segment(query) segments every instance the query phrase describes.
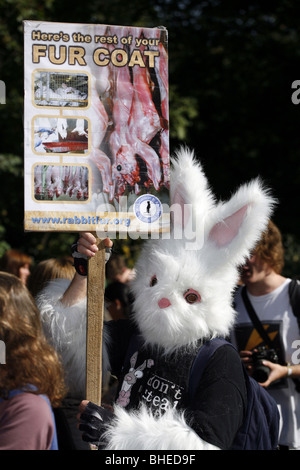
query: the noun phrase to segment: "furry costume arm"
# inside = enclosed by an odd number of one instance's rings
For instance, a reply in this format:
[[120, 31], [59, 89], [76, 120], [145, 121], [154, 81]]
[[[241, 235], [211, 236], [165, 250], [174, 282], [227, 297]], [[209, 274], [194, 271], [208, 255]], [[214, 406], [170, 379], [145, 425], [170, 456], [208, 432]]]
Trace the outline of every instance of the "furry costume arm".
[[120, 407], [115, 407], [115, 417], [107, 427], [107, 431], [103, 436], [107, 443], [106, 450], [187, 450], [219, 450], [219, 448], [206, 442], [195, 433], [185, 421], [184, 413], [180, 413], [173, 409], [169, 409], [165, 414], [159, 417], [154, 417], [146, 407], [142, 406], [138, 411], [129, 413]]
[[[82, 286], [86, 282], [86, 278], [78, 275], [75, 281], [76, 274], [72, 281], [64, 279], [56, 279], [48, 282], [47, 284], [37, 297], [36, 302], [41, 314], [42, 323], [43, 329], [48, 340], [55, 348], [61, 356], [66, 375], [66, 382], [68, 386], [70, 395], [74, 396], [85, 397], [86, 339], [86, 317], [87, 299], [83, 292], [76, 295], [75, 288], [78, 283]], [[103, 349], [102, 353], [103, 369], [103, 384], [106, 379], [106, 374], [110, 367], [108, 358], [107, 345], [109, 341], [107, 332], [104, 326], [103, 333]], [[71, 299], [69, 303], [64, 297], [67, 291], [67, 298]], [[73, 301], [77, 298], [77, 302]]]
[[61, 301], [63, 295], [70, 285], [70, 281], [65, 279], [56, 279], [49, 282], [36, 298], [36, 302], [41, 314], [43, 329], [48, 340], [55, 348], [61, 357], [66, 374], [66, 382], [71, 394], [83, 397], [85, 392], [85, 372], [86, 350], [85, 342], [86, 320], [86, 298], [85, 298], [73, 305], [66, 306]]
[[83, 439], [107, 450], [208, 450], [219, 450], [217, 447], [204, 441], [189, 426], [185, 420], [184, 413], [180, 413], [173, 409], [169, 409], [163, 416], [155, 417], [144, 405], [138, 411], [130, 412], [125, 411], [122, 407], [116, 406], [114, 415], [106, 409], [89, 402], [81, 415], [79, 428], [83, 433]]

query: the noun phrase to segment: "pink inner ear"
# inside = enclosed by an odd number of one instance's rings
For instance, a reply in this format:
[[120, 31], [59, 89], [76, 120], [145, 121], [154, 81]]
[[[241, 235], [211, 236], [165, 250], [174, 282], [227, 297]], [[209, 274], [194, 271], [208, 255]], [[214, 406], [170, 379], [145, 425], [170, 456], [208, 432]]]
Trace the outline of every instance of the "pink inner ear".
[[172, 202], [173, 213], [173, 215], [171, 211], [171, 215], [174, 219], [172, 220], [173, 224], [181, 227], [185, 227], [190, 217], [190, 211], [189, 206], [181, 194], [177, 189], [174, 194]]
[[237, 235], [244, 218], [246, 212], [249, 205], [245, 205], [240, 209], [236, 212], [222, 221], [214, 225], [209, 234], [209, 239], [215, 242], [219, 248], [228, 245]]

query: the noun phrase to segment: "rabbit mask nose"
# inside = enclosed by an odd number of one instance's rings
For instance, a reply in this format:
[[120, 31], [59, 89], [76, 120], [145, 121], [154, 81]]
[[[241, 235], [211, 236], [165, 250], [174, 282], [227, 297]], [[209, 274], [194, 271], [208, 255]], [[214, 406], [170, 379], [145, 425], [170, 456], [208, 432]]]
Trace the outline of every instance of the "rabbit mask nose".
[[163, 298], [159, 300], [158, 303], [159, 307], [162, 308], [166, 308], [170, 306], [171, 304], [171, 303], [167, 298]]

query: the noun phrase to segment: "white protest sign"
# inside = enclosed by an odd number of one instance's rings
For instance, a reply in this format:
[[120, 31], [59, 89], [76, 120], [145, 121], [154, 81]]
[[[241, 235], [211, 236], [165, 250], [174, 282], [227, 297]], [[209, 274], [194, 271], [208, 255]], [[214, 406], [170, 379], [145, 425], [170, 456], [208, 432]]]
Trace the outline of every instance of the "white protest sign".
[[169, 211], [164, 209], [169, 206], [169, 128], [167, 31], [162, 28], [142, 28], [102, 25], [24, 21], [24, 59], [25, 91], [24, 122], [25, 141], [24, 150], [25, 231], [91, 231], [99, 233], [165, 233], [169, 232]]

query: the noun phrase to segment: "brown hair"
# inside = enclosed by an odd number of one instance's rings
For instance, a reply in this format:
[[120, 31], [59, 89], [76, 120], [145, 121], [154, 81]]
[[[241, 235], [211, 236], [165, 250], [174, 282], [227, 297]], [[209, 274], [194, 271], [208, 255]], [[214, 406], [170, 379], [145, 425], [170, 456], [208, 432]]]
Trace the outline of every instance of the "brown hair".
[[6, 272], [13, 274], [19, 278], [19, 272], [20, 268], [27, 264], [32, 265], [32, 258], [28, 255], [16, 249], [10, 249], [5, 252], [0, 261], [0, 270]]
[[123, 273], [126, 268], [125, 258], [121, 255], [119, 255], [113, 254], [110, 258], [106, 265], [106, 278], [111, 281], [115, 280], [117, 275]]
[[29, 291], [17, 277], [8, 273], [0, 272], [0, 339], [5, 343], [6, 363], [0, 366], [0, 396], [4, 398], [9, 390], [25, 388], [29, 385], [33, 386], [37, 389], [33, 392], [47, 395], [53, 407], [58, 406], [65, 393], [65, 387], [62, 366], [53, 347], [48, 344], [42, 329], [39, 311]]
[[284, 264], [284, 250], [283, 246], [281, 233], [277, 226], [270, 220], [267, 228], [263, 234], [259, 242], [254, 249], [253, 254], [258, 255], [260, 259], [266, 263], [278, 274], [280, 274], [283, 268]]
[[37, 264], [30, 276], [28, 282], [28, 287], [34, 298], [45, 285], [49, 280], [60, 278], [72, 280], [75, 274], [75, 270], [72, 257], [64, 256], [66, 257], [52, 258], [44, 260]]

